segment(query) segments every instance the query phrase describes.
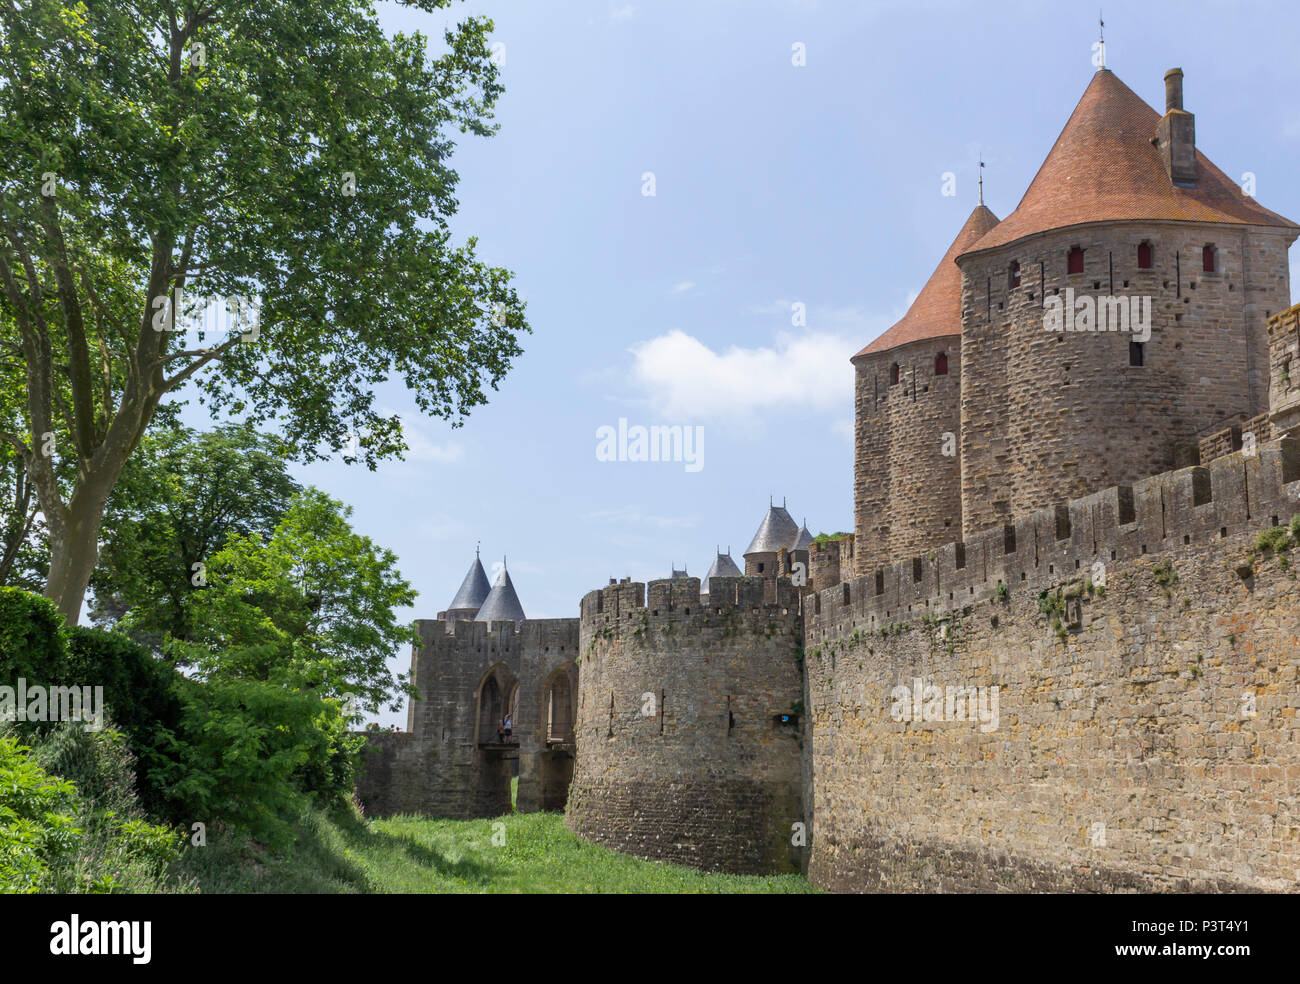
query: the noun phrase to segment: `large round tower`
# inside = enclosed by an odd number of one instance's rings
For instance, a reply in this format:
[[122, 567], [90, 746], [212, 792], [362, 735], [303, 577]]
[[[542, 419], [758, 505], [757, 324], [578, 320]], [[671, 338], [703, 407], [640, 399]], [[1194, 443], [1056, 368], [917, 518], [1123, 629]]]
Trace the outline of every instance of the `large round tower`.
[[628, 853], [705, 868], [748, 873], [793, 871], [802, 867], [811, 829], [803, 802], [803, 685], [799, 591], [785, 578], [714, 577], [705, 603], [697, 577], [662, 580], [647, 585], [625, 581], [588, 594], [581, 605], [577, 762], [564, 823], [578, 835]]
[[855, 523], [857, 572], [958, 539], [962, 523], [960, 490], [959, 439], [962, 365], [961, 336], [961, 273], [954, 260], [998, 224], [996, 216], [982, 204], [975, 208], [920, 293], [901, 320], [851, 359], [855, 367]]
[[1182, 108], [1182, 72], [1167, 74], [1167, 112], [1163, 118], [1107, 69], [1098, 70], [1016, 210], [957, 258], [962, 274], [961, 510], [964, 537], [1046, 506], [1193, 462], [1198, 436], [1265, 411], [1268, 399], [1266, 317], [1287, 307], [1289, 293], [1287, 249], [1300, 227], [1260, 206], [1195, 148], [1193, 117]]

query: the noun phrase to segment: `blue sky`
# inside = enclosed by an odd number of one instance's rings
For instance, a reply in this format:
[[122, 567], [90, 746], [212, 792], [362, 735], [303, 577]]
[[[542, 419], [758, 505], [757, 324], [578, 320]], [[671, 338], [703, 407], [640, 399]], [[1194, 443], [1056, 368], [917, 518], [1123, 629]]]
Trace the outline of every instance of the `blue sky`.
[[[702, 576], [719, 542], [740, 559], [773, 493], [815, 532], [852, 528], [851, 355], [899, 318], [975, 204], [978, 154], [985, 158], [985, 201], [1000, 218], [1012, 211], [1093, 74], [1096, 6], [1073, 3], [879, 3], [779, 0], [664, 0], [643, 2], [476, 0], [435, 16], [380, 3], [380, 19], [389, 30], [422, 30], [437, 45], [444, 21], [471, 11], [492, 16], [505, 57], [497, 137], [462, 141], [453, 160], [461, 176], [457, 231], [479, 237], [481, 256], [515, 271], [534, 331], [499, 392], [460, 429], [419, 417], [400, 386], [384, 391], [384, 404], [403, 415], [413, 453], [374, 472], [329, 462], [295, 469], [298, 476], [353, 505], [355, 527], [396, 552], [419, 594], [412, 618], [431, 618], [450, 601], [481, 540], [485, 565], [505, 555], [529, 617], [576, 617], [580, 596], [614, 576], [663, 577], [674, 563]], [[1183, 67], [1186, 108], [1196, 114], [1198, 146], [1232, 177], [1253, 171], [1261, 204], [1300, 220], [1300, 62], [1294, 56], [1300, 10], [1290, 4], [1152, 3], [1106, 11], [1107, 65], [1150, 104], [1163, 110], [1163, 71]], [[632, 424], [703, 427], [704, 468], [689, 473], [683, 463], [598, 462], [595, 431], [624, 417]], [[957, 196], [940, 194], [946, 171], [957, 174]], [[792, 325], [794, 303], [806, 305], [806, 325]], [[805, 45], [806, 65], [791, 64], [794, 44]], [[642, 195], [644, 173], [655, 176], [655, 196]], [[408, 669], [405, 651], [391, 665]]]

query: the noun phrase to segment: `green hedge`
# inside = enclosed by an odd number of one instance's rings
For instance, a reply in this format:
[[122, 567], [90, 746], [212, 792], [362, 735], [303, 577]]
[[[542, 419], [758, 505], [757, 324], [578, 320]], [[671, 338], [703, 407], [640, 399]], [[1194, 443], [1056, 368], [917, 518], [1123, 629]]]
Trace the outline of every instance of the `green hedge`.
[[[13, 686], [21, 676], [31, 685], [102, 687], [107, 717], [123, 736], [134, 763], [137, 796], [149, 815], [188, 828], [195, 822], [229, 826], [270, 843], [283, 843], [290, 834], [285, 818], [300, 812], [311, 799], [325, 806], [344, 803], [352, 793], [355, 765], [363, 739], [349, 734], [337, 702], [267, 683], [228, 678], [191, 680], [126, 636], [102, 630], [66, 626], [50, 601], [19, 589], [0, 589], [0, 684]], [[15, 729], [26, 740], [38, 742], [54, 730], [54, 724], [26, 723]]]
[[0, 589], [0, 683], [12, 685], [20, 676], [33, 683], [52, 684], [65, 678], [67, 672], [66, 661], [67, 654], [63, 618], [50, 600], [21, 589], [5, 587]]

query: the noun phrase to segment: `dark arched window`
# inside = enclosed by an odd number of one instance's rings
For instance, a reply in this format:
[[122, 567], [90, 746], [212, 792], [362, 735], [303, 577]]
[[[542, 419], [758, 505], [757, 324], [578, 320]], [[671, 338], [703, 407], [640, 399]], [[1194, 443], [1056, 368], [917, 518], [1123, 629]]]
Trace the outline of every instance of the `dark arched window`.
[[1016, 261], [1012, 261], [1008, 271], [1008, 288], [1016, 288], [1020, 286], [1021, 280], [1020, 264]]
[[1137, 254], [1137, 265], [1139, 269], [1150, 269], [1152, 266], [1152, 257], [1153, 253], [1151, 245], [1147, 241], [1138, 245]]
[[1075, 246], [1069, 251], [1067, 261], [1067, 271], [1069, 274], [1084, 273], [1084, 252], [1082, 248]]
[[1203, 272], [1215, 272], [1217, 268], [1217, 250], [1213, 244], [1206, 244], [1203, 248], [1202, 254]]
[[891, 364], [889, 384], [892, 385], [898, 384], [900, 372], [898, 363]]
[[948, 375], [948, 358], [945, 352], [939, 352], [935, 359], [935, 367], [934, 371], [936, 376], [944, 375]]

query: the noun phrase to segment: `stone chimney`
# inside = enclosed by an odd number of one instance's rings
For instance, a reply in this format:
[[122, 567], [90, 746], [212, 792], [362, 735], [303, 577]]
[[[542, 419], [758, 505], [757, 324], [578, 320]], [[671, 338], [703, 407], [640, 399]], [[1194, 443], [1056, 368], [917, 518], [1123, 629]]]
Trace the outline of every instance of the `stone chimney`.
[[1165, 72], [1166, 112], [1158, 124], [1154, 142], [1160, 151], [1163, 162], [1172, 182], [1179, 187], [1195, 187], [1197, 182], [1194, 124], [1194, 115], [1183, 110], [1183, 72], [1179, 67]]

